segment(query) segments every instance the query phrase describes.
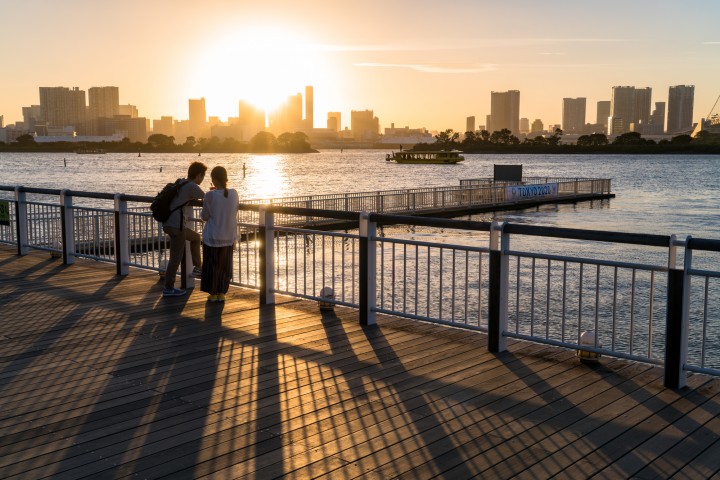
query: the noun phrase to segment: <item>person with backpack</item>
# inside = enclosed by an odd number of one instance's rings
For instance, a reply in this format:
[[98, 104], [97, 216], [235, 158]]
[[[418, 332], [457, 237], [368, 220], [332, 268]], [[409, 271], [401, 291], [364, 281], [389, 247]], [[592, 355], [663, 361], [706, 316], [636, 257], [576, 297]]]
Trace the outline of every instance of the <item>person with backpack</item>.
[[203, 204], [201, 217], [206, 223], [203, 230], [203, 258], [201, 290], [210, 294], [206, 297], [209, 302], [224, 302], [233, 274], [233, 250], [237, 237], [237, 216], [239, 199], [238, 192], [234, 189], [228, 189], [228, 177], [227, 170], [221, 166], [216, 166], [211, 172], [211, 180], [214, 187], [206, 194]]
[[200, 253], [201, 238], [199, 234], [189, 227], [189, 216], [192, 211], [188, 204], [192, 200], [204, 198], [204, 192], [200, 187], [208, 167], [200, 162], [194, 162], [188, 167], [187, 179], [180, 179], [175, 183], [179, 185], [176, 196], [170, 201], [169, 207], [170, 215], [163, 223], [163, 230], [170, 238], [169, 258], [166, 269], [163, 297], [175, 297], [185, 295], [186, 290], [175, 288], [175, 279], [179, 265], [182, 259], [186, 241], [190, 241], [192, 261], [194, 267], [192, 275], [200, 279], [202, 263]]

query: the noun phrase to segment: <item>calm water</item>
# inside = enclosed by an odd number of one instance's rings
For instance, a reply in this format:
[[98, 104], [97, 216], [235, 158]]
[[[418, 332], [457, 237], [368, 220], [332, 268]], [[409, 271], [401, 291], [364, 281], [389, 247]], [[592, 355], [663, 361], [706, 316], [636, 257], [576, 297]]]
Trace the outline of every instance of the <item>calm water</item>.
[[[460, 179], [492, 176], [493, 164], [522, 164], [524, 176], [547, 176], [611, 178], [615, 199], [603, 202], [587, 202], [574, 205], [549, 206], [529, 211], [498, 214], [495, 218], [511, 221], [570, 227], [715, 238], [720, 238], [720, 155], [667, 155], [645, 156], [615, 155], [468, 155], [461, 165], [398, 165], [384, 162], [385, 152], [374, 150], [350, 150], [293, 155], [205, 154], [201, 157], [181, 154], [145, 154], [140, 158], [133, 154], [80, 155], [0, 153], [0, 184], [153, 195], [167, 182], [184, 175], [190, 162], [200, 159], [210, 167], [222, 165], [228, 168], [231, 184], [237, 188], [243, 199], [381, 190], [389, 189], [457, 185]], [[202, 187], [210, 187], [209, 178]]]
[[[493, 164], [522, 164], [526, 176], [611, 178], [616, 199], [564, 205], [550, 205], [528, 210], [473, 216], [480, 220], [497, 220], [576, 228], [699, 237], [720, 239], [720, 156], [590, 156], [468, 155], [461, 165], [401, 165], [385, 163], [385, 151], [329, 151], [304, 155], [252, 155], [230, 154], [181, 155], [145, 154], [140, 158], [131, 154], [81, 155], [69, 154], [0, 154], [0, 185], [22, 185], [32, 187], [153, 195], [166, 183], [184, 175], [190, 162], [200, 159], [211, 168], [219, 164], [229, 169], [230, 181], [244, 199], [458, 185], [460, 179], [492, 176]], [[637, 294], [628, 294], [630, 269], [623, 270], [619, 283], [618, 307], [623, 306], [617, 324], [625, 329], [635, 322], [635, 335], [619, 334], [618, 341], [626, 346], [634, 341], [636, 350], [653, 346], [653, 357], [663, 349], [664, 311], [661, 306], [650, 308], [655, 297], [659, 306], [664, 295], [665, 278], [658, 274], [656, 287], [649, 287], [648, 279], [638, 273]], [[667, 265], [667, 249], [545, 238], [512, 236], [511, 249], [663, 265]], [[696, 366], [703, 348], [699, 339], [707, 339], [706, 365], [720, 369], [720, 286], [713, 279], [705, 302], [702, 285], [695, 281], [692, 297], [690, 353]], [[380, 235], [430, 241], [434, 243], [487, 245], [487, 233], [415, 228], [387, 227]], [[584, 329], [594, 317], [593, 285], [598, 284], [603, 292], [601, 340], [610, 345], [607, 298], [612, 298], [612, 270], [604, 270], [602, 280], [596, 280], [593, 267], [588, 267], [583, 279], [590, 294], [582, 304]], [[527, 329], [530, 300], [535, 297], [530, 289], [530, 265], [524, 260], [522, 273], [518, 266], [517, 296], [510, 299], [510, 317]], [[389, 276], [380, 286], [382, 305], [405, 305], [404, 287], [396, 291], [395, 270], [382, 273]], [[449, 286], [456, 276], [448, 257], [443, 261], [433, 258], [432, 292], [439, 280]], [[444, 290], [439, 299], [420, 298], [420, 304], [448, 316], [448, 310], [456, 305]], [[718, 270], [718, 255], [696, 253], [694, 267]], [[468, 304], [457, 303], [457, 310], [475, 309], [470, 318], [482, 318], [481, 310], [487, 311], [487, 300], [478, 298]], [[384, 250], [383, 257], [387, 265], [394, 261], [404, 269], [407, 251]], [[458, 280], [463, 289], [477, 296], [480, 279]], [[577, 299], [581, 287], [573, 284], [569, 282], [568, 298]], [[459, 267], [458, 272], [478, 272], [480, 263]], [[553, 273], [553, 295], [561, 290], [559, 273]], [[568, 305], [568, 318], [577, 318], [580, 305]], [[708, 329], [703, 334], [702, 319], [707, 315]], [[540, 261], [538, 278], [545, 278]], [[552, 308], [562, 302], [553, 297]], [[283, 260], [294, 264], [294, 257]], [[325, 285], [320, 277], [316, 285]], [[202, 187], [210, 188], [209, 179]], [[542, 294], [537, 295], [542, 308]], [[646, 312], [652, 312], [651, 323]]]

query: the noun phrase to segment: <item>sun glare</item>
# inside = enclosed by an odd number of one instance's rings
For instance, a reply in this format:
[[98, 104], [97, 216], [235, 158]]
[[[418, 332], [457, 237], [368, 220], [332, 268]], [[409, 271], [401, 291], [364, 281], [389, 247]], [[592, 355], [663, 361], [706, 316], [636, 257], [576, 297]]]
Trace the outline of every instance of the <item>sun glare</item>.
[[190, 87], [197, 96], [205, 96], [208, 115], [236, 116], [238, 101], [245, 100], [258, 107], [269, 111], [279, 106], [291, 95], [303, 92], [306, 85], [314, 85], [328, 73], [320, 50], [304, 39], [292, 32], [274, 28], [253, 28], [224, 33], [215, 38], [200, 51], [194, 61]]

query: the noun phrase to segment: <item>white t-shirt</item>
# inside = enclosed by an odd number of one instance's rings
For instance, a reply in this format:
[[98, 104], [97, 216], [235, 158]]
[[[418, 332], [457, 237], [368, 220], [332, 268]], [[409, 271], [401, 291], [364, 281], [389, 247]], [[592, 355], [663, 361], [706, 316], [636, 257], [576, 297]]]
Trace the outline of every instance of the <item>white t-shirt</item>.
[[234, 244], [237, 238], [237, 216], [239, 201], [238, 192], [233, 189], [228, 189], [228, 197], [224, 197], [224, 189], [210, 190], [205, 195], [201, 215], [202, 219], [206, 221], [203, 231], [202, 239], [204, 244], [213, 247], [219, 247], [230, 246]]

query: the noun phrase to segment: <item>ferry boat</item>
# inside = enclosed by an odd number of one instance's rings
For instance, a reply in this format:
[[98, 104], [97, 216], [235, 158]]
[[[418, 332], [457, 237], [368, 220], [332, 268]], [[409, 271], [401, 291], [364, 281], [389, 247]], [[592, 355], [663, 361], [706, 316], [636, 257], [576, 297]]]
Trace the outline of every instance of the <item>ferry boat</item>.
[[464, 160], [464, 156], [460, 155], [463, 152], [456, 150], [447, 150], [443, 151], [402, 151], [386, 154], [386, 161], [393, 161], [400, 164], [456, 164]]
[[106, 153], [104, 149], [96, 148], [81, 148], [76, 150], [75, 151], [76, 154], [104, 154]]

